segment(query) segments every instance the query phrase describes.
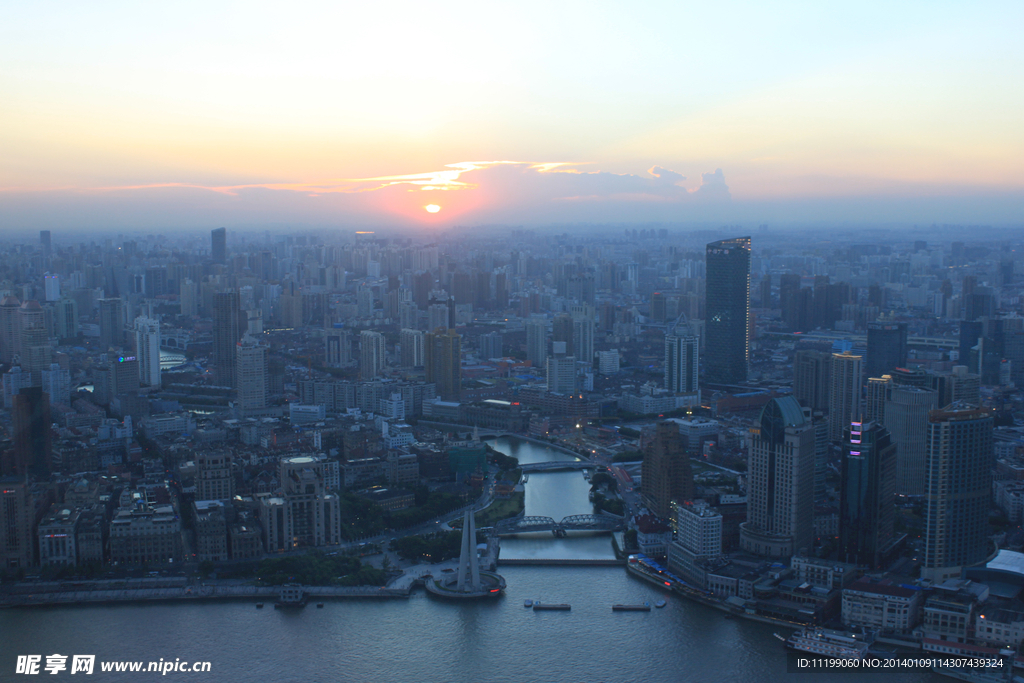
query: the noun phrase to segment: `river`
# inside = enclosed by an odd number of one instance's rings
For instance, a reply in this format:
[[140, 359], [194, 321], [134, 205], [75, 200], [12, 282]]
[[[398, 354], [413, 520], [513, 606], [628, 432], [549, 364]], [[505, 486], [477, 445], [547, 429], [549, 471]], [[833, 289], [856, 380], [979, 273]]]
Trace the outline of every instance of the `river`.
[[[98, 660], [183, 660], [212, 662], [210, 673], [169, 674], [165, 681], [181, 677], [204, 682], [380, 682], [413, 683], [554, 682], [604, 681], [769, 683], [789, 678], [807, 683], [836, 680], [848, 683], [950, 681], [930, 673], [845, 672], [841, 674], [786, 674], [786, 655], [772, 633], [782, 629], [755, 622], [725, 619], [719, 611], [669, 595], [667, 608], [644, 613], [612, 613], [611, 604], [655, 601], [665, 596], [654, 586], [629, 576], [621, 567], [504, 567], [499, 568], [509, 584], [505, 595], [494, 601], [455, 604], [434, 599], [419, 590], [408, 600], [346, 600], [298, 611], [256, 610], [251, 602], [139, 604], [0, 610], [0, 681], [24, 679], [13, 674], [18, 654], [95, 654]], [[556, 518], [589, 510], [586, 482], [579, 472], [531, 474], [527, 488], [527, 512]], [[611, 557], [609, 537], [554, 539], [549, 536], [532, 539], [508, 539], [502, 542], [502, 556]], [[499, 440], [495, 446], [530, 462], [572, 457], [529, 442]], [[572, 604], [572, 612], [533, 612], [522, 607], [524, 598]], [[155, 674], [97, 673], [91, 681], [158, 680]], [[52, 678], [69, 678], [67, 671]]]
[[[594, 513], [588, 498], [590, 486], [581, 471], [530, 473], [525, 489], [525, 515], [549, 516], [557, 521], [569, 515]], [[536, 558], [573, 559], [614, 559], [610, 534], [590, 534], [575, 532], [564, 538], [554, 538], [550, 532], [546, 532], [502, 539], [500, 557], [508, 559]], [[523, 464], [553, 461], [574, 461], [579, 459], [555, 449], [524, 440], [503, 437], [488, 443], [497, 450], [515, 457]]]

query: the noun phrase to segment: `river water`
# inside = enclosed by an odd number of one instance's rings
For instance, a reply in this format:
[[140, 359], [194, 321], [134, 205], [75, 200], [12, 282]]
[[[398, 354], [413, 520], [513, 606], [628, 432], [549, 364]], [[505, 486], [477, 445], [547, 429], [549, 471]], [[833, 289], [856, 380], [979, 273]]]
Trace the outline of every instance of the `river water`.
[[[525, 491], [525, 515], [550, 517], [558, 521], [569, 515], [594, 513], [588, 497], [591, 486], [580, 471], [529, 473]], [[508, 559], [534, 558], [575, 559], [614, 559], [610, 535], [574, 532], [564, 538], [554, 538], [550, 532], [535, 533], [502, 539], [500, 557]], [[555, 449], [523, 440], [503, 437], [488, 443], [498, 451], [518, 458], [521, 464], [555, 461], [574, 461], [579, 459]]]
[[[657, 682], [771, 682], [789, 679], [810, 683], [839, 680], [849, 683], [950, 681], [930, 673], [845, 672], [838, 674], [786, 674], [786, 656], [773, 626], [741, 620], [726, 620], [721, 612], [674, 596], [665, 596], [654, 586], [629, 576], [622, 567], [505, 567], [500, 568], [508, 583], [507, 593], [498, 600], [457, 604], [439, 601], [418, 590], [409, 600], [345, 600], [297, 611], [258, 610], [249, 602], [141, 604], [0, 610], [0, 681], [31, 680], [13, 673], [18, 654], [95, 654], [99, 660], [183, 660], [212, 662], [210, 673], [167, 674], [98, 673], [84, 680], [133, 681], [186, 679], [207, 682], [361, 682], [432, 683], [632, 681]], [[527, 485], [527, 514], [542, 514], [559, 519], [571, 513], [589, 512], [587, 483], [579, 472], [532, 474]], [[501, 556], [611, 557], [609, 537], [554, 539], [546, 538], [504, 540]], [[496, 446], [529, 462], [571, 457], [527, 442], [498, 442]], [[612, 613], [611, 604], [656, 601], [667, 597], [668, 607], [646, 613]], [[524, 598], [572, 604], [572, 612], [533, 612], [522, 607]], [[45, 680], [72, 678], [67, 671]]]

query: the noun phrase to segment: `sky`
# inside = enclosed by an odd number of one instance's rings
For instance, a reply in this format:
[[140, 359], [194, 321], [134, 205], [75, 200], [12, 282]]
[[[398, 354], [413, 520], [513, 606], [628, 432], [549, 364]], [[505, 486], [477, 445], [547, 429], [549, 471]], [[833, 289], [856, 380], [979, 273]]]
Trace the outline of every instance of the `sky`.
[[577, 223], [1024, 224], [1024, 40], [1024, 2], [666, 2], [226, 3], [53, 2], [5, 3], [0, 24], [0, 230], [203, 227], [280, 225], [445, 227], [478, 224], [552, 225]]

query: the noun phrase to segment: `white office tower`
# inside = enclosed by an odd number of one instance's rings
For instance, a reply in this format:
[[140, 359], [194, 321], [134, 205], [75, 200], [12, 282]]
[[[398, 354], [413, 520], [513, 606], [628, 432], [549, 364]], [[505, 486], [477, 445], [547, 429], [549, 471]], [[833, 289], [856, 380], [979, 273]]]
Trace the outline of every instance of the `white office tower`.
[[420, 367], [425, 365], [424, 334], [422, 331], [414, 329], [402, 329], [399, 336], [401, 351], [401, 366], [406, 368], [413, 367]]
[[46, 274], [44, 277], [44, 284], [45, 300], [49, 302], [57, 301], [61, 298], [60, 287], [60, 276], [53, 274]]
[[382, 373], [386, 364], [386, 358], [385, 339], [383, 334], [364, 329], [360, 335], [360, 380], [365, 381], [372, 380]]
[[550, 392], [570, 395], [575, 393], [578, 389], [575, 357], [566, 355], [566, 342], [553, 342], [553, 355], [547, 358], [547, 390]]
[[160, 372], [160, 321], [151, 318], [137, 317], [134, 324], [135, 345], [142, 387], [160, 387], [161, 383]]
[[851, 422], [860, 421], [861, 414], [860, 407], [862, 369], [862, 357], [848, 352], [832, 354], [829, 399], [829, 437], [831, 442], [841, 442], [844, 437], [844, 431]]
[[669, 545], [668, 558], [670, 568], [680, 574], [683, 579], [704, 587], [707, 572], [701, 565], [718, 558], [722, 553], [722, 515], [709, 507], [704, 500], [683, 502], [674, 501], [672, 518], [676, 529], [676, 540]]
[[610, 375], [619, 372], [620, 366], [620, 357], [618, 349], [614, 349], [606, 351], [597, 351], [599, 372], [603, 375]]
[[257, 336], [262, 335], [263, 331], [263, 310], [256, 307], [246, 310], [246, 315], [247, 325], [246, 330], [250, 335]]
[[260, 339], [246, 333], [237, 344], [236, 358], [237, 404], [240, 412], [243, 416], [258, 414], [268, 407], [269, 385], [268, 348]]
[[695, 335], [681, 334], [674, 332], [665, 337], [665, 351], [664, 378], [665, 388], [674, 394], [685, 394], [696, 395], [699, 403], [698, 371], [699, 355], [699, 337]]

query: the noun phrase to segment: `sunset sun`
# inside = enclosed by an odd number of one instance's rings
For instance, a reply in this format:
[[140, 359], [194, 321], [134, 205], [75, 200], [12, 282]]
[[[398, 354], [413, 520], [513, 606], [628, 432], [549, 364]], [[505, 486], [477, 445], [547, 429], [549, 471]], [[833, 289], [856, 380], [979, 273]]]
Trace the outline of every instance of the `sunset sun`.
[[424, 207], [427, 212], [432, 213], [438, 213], [441, 209], [440, 205], [433, 204], [429, 204]]

